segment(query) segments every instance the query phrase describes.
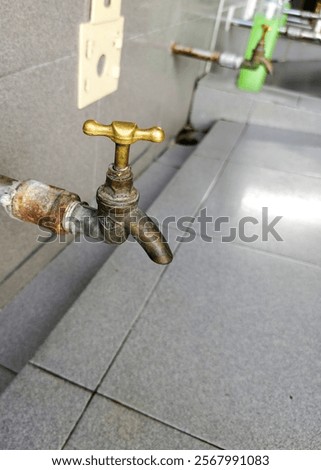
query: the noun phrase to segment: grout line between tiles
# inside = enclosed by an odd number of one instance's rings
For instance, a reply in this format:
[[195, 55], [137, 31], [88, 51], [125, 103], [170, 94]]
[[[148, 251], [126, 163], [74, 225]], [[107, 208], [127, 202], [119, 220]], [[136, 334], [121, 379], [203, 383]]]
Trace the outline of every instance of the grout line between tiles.
[[9, 368], [1, 363], [0, 364], [0, 368], [2, 368], [11, 373], [15, 375], [17, 375], [17, 372]]
[[[98, 390], [109, 371], [122, 349], [129, 336], [139, 319], [141, 315], [149, 301], [150, 298], [163, 275], [167, 268], [167, 265], [155, 282], [149, 294], [141, 307], [140, 307], [136, 316], [130, 327], [117, 350], [114, 355], [107, 369], [102, 376], [91, 396], [86, 406], [73, 427], [63, 445], [62, 450], [66, 446], [69, 440], [85, 412], [94, 397], [97, 393]], [[113, 264], [111, 260], [110, 263]]]
[[227, 166], [230, 162], [231, 155], [244, 134], [246, 130], [248, 124], [244, 123], [243, 122], [244, 125], [242, 130], [239, 135], [235, 141], [226, 158], [223, 162], [217, 174], [200, 202], [200, 203], [197, 210], [193, 215], [193, 217], [195, 217], [199, 210], [208, 198], [210, 194], [211, 193], [218, 182], [218, 181], [224, 172]]
[[[314, 96], [305, 95], [307, 96], [301, 94], [301, 95], [298, 96], [298, 109], [304, 111], [309, 111], [308, 109], [303, 106], [302, 107], [302, 102], [303, 104], [306, 97], [311, 99], [312, 100], [319, 101], [321, 106], [321, 101], [319, 98], [315, 98]], [[321, 109], [319, 110], [315, 110], [314, 108], [313, 113], [320, 115], [321, 113]]]
[[[306, 267], [314, 269], [321, 270], [321, 266], [311, 263], [307, 261], [301, 260], [279, 253], [264, 250], [252, 245], [250, 246], [247, 244], [235, 240], [229, 243], [226, 243], [220, 242], [225, 245], [229, 245], [231, 244], [238, 247], [249, 250], [253, 250], [259, 253], [272, 257], [280, 258]], [[218, 234], [214, 233], [212, 237], [218, 240], [216, 241], [220, 241], [220, 238]], [[202, 236], [198, 233], [196, 233], [197, 237], [199, 238]]]
[[39, 64], [33, 65], [29, 67], [16, 70], [0, 76], [0, 81], [9, 77], [12, 76], [24, 73], [26, 72], [27, 73], [33, 70], [35, 70], [49, 66], [66, 60], [72, 58], [77, 57], [77, 55], [75, 54], [69, 54], [71, 55], [64, 56], [51, 61], [46, 62]]
[[68, 441], [74, 430], [80, 421], [85, 412], [89, 406], [95, 394], [90, 390], [73, 382], [50, 371], [31, 362], [27, 363], [32, 367], [41, 371], [47, 374], [64, 381], [65, 382], [75, 386], [90, 393], [91, 394], [83, 409], [64, 442], [64, 443], [61, 447], [62, 450]]
[[[2, 284], [3, 284], [11, 277], [27, 262], [37, 253], [43, 248], [47, 245], [45, 244], [39, 244], [39, 246], [38, 246], [34, 249], [7, 274], [5, 276], [0, 282], [0, 288]], [[47, 244], [54, 236], [53, 234], [48, 241]]]
[[[137, 39], [143, 38], [143, 37], [155, 34], [163, 31], [166, 32], [170, 29], [172, 29], [176, 27], [188, 24], [197, 22], [209, 18], [207, 15], [200, 15], [196, 18], [192, 19], [181, 22], [177, 22], [162, 28], [158, 28], [146, 32], [133, 35], [128, 37], [127, 40], [131, 41], [135, 41]], [[168, 51], [169, 49], [169, 44], [168, 46]], [[150, 41], [145, 41], [148, 42]]]
[[96, 395], [105, 399], [107, 399], [129, 410], [133, 411], [158, 423], [159, 423], [186, 435], [193, 438], [203, 442], [220, 450], [224, 450], [224, 448], [222, 447], [217, 446], [211, 442], [207, 440], [196, 435], [194, 435], [175, 426], [146, 413], [139, 410], [129, 405], [107, 395], [104, 395], [96, 391]]
[[65, 441], [61, 447], [61, 450], [63, 450], [67, 444], [78, 425], [82, 418], [85, 413], [89, 407], [95, 395], [95, 391], [94, 393], [92, 393], [81, 414], [79, 416], [71, 430], [68, 435]]
[[70, 379], [52, 371], [49, 369], [30, 360], [27, 364], [31, 365], [31, 366], [57, 378], [77, 387], [82, 389], [92, 394], [94, 391], [84, 386], [83, 385], [73, 381]]

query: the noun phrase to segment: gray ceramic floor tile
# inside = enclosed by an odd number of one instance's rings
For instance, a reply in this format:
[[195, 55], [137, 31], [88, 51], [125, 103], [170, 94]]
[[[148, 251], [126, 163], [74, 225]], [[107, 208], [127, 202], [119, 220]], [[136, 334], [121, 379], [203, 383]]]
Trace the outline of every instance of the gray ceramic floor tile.
[[218, 121], [199, 144], [195, 150], [195, 153], [200, 156], [222, 160], [226, 160], [240, 139], [245, 128], [245, 124], [241, 123], [225, 121]]
[[157, 218], [160, 223], [164, 222], [169, 217], [176, 218], [174, 223], [177, 228], [177, 220], [181, 217], [192, 217], [195, 213], [203, 200], [206, 196], [219, 176], [224, 162], [220, 160], [204, 158], [194, 152], [182, 167], [171, 180], [161, 195], [152, 205], [150, 209], [150, 213]]
[[307, 176], [312, 176], [321, 177], [321, 160], [320, 155], [321, 139], [321, 135], [316, 135], [266, 127], [267, 126], [248, 125], [239, 142], [232, 152], [231, 161], [264, 167]]
[[0, 284], [0, 309], [7, 305], [17, 294], [20, 291], [28, 284], [32, 281], [35, 276], [43, 269], [61, 252], [64, 247], [56, 243], [46, 243], [39, 250], [35, 250], [30, 257], [25, 258], [22, 262], [17, 265], [18, 269], [14, 269]]
[[[222, 223], [220, 227], [216, 227], [216, 235], [221, 239], [231, 234], [231, 238], [238, 242], [245, 243], [249, 246], [294, 258], [303, 261], [321, 265], [321, 256], [319, 248], [321, 243], [321, 220], [318, 215], [321, 209], [321, 178], [315, 178], [247, 165], [233, 163], [229, 163], [215, 187], [203, 206], [207, 212], [207, 216], [212, 218], [207, 227], [207, 235], [214, 235], [214, 221], [220, 217], [229, 217], [229, 221]], [[268, 230], [268, 225], [275, 228], [276, 234]], [[235, 235], [231, 231], [232, 227], [236, 228]], [[195, 228], [200, 232], [200, 223]], [[247, 220], [243, 217], [251, 217], [255, 219]], [[223, 241], [229, 241], [226, 237]]]
[[100, 387], [100, 392], [127, 405], [223, 448], [250, 449], [299, 449], [320, 448], [320, 360], [321, 349], [319, 334], [321, 323], [319, 311], [321, 270], [285, 259], [235, 245], [209, 244], [198, 239], [192, 243], [182, 246], [178, 251], [176, 262], [169, 267], [135, 327]]
[[12, 302], [4, 307], [0, 315], [0, 362], [9, 368], [18, 371], [23, 367], [34, 354], [68, 309], [73, 303], [113, 251], [113, 246], [100, 243], [90, 243], [83, 241], [79, 243], [73, 243], [55, 258], [47, 268], [42, 271], [16, 296]]
[[0, 397], [0, 449], [61, 449], [84, 409], [90, 396], [88, 392], [36, 368], [28, 365], [12, 383]]
[[318, 114], [321, 114], [321, 100], [319, 96], [319, 98], [307, 96], [308, 95], [301, 95], [299, 98], [299, 108], [302, 109], [309, 111], [313, 111]]
[[[173, 178], [177, 171], [177, 169], [160, 163], [157, 161], [152, 163], [148, 169], [135, 181], [135, 185], [140, 192], [140, 196], [139, 205], [143, 210], [147, 210], [156, 199], [172, 178]], [[166, 151], [164, 155], [168, 154]]]
[[[32, 360], [32, 362], [74, 382], [91, 389], [96, 388], [143, 306], [150, 295], [165, 267], [153, 263], [139, 245], [133, 241], [128, 241], [117, 249], [87, 287], [53, 331]], [[170, 246], [175, 245], [170, 241]]]
[[90, 404], [64, 449], [100, 449], [104, 450], [113, 449], [186, 449], [213, 449], [212, 446], [143, 415], [105, 398], [101, 396], [96, 395]]
[[199, 146], [194, 145], [190, 146], [181, 145], [177, 144], [174, 144], [167, 149], [158, 159], [157, 162], [170, 167], [178, 169], [185, 163], [188, 158]]
[[242, 123], [247, 122], [254, 102], [254, 98], [245, 94], [235, 94], [227, 91], [204, 87], [199, 85], [196, 91], [191, 113], [191, 124], [197, 129], [205, 130], [212, 126], [214, 122], [221, 120], [233, 121]]
[[40, 247], [36, 240], [39, 233], [39, 228], [32, 224], [28, 224], [17, 220], [11, 219], [2, 207], [0, 207], [0, 236], [3, 246], [1, 255], [0, 278], [0, 282], [2, 282], [10, 276], [17, 268], [17, 267]]
[[0, 394], [1, 394], [14, 378], [16, 374], [12, 371], [0, 365]]
[[295, 109], [291, 107], [282, 105], [275, 105], [274, 103], [266, 102], [261, 102], [255, 101], [248, 120], [249, 123], [265, 126], [301, 132], [305, 132], [313, 134], [321, 134], [320, 126], [318, 124], [317, 114], [312, 110], [307, 111], [302, 109]]

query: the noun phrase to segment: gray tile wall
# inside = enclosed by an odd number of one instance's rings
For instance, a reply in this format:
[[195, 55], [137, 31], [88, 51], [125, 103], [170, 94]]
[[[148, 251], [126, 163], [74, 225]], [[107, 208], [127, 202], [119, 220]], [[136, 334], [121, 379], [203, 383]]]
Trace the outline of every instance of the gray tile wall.
[[[115, 120], [135, 120], [141, 126], [162, 125], [167, 133], [167, 143], [161, 146], [137, 143], [133, 148], [132, 155], [137, 174], [145, 168], [185, 123], [196, 78], [202, 73], [203, 64], [171, 57], [168, 47], [173, 40], [190, 43], [199, 47], [209, 47], [211, 38], [217, 1], [203, 0], [122, 0], [122, 13], [125, 18], [125, 37], [119, 88], [117, 92], [82, 110], [77, 110], [78, 31], [80, 23], [89, 21], [90, 0], [76, 0], [71, 2], [66, 0], [19, 0], [12, 2], [6, 0], [1, 3], [0, 34], [1, 53], [0, 76], [0, 111], [3, 125], [0, 140], [0, 152], [1, 158], [0, 173], [22, 179], [35, 178], [79, 193], [83, 199], [92, 200], [97, 186], [103, 181], [105, 170], [113, 155], [113, 146], [104, 139], [92, 139], [82, 134], [82, 122], [88, 118], [94, 118], [108, 122]], [[8, 289], [12, 291], [12, 296], [56, 254], [56, 250], [38, 246], [35, 240], [38, 231], [37, 227], [9, 219], [1, 208], [0, 213], [0, 233], [2, 248], [0, 270], [0, 297], [2, 288], [6, 290], [6, 298], [10, 297]], [[23, 277], [16, 275], [27, 259], [30, 265]], [[32, 265], [33, 255], [37, 251], [36, 266]], [[12, 275], [16, 276], [15, 281], [7, 284]]]

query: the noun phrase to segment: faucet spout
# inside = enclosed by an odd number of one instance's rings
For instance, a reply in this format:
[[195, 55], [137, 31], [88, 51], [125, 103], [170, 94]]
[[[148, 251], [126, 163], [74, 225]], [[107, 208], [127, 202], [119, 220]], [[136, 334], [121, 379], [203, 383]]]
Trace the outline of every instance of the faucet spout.
[[136, 207], [127, 214], [124, 223], [126, 232], [134, 237], [136, 241], [140, 244], [152, 261], [159, 264], [165, 265], [170, 263], [173, 259], [173, 255], [167, 241], [155, 223], [140, 208]]

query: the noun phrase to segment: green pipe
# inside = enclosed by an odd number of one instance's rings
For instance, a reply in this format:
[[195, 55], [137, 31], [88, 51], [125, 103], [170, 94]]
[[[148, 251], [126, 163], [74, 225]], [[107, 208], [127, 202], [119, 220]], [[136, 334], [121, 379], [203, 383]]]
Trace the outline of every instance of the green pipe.
[[[283, 14], [279, 16], [269, 19], [262, 13], [257, 13], [254, 18], [253, 25], [250, 34], [245, 55], [245, 60], [250, 60], [252, 56], [253, 51], [257, 45], [262, 35], [262, 25], [264, 24], [272, 28], [267, 33], [265, 37], [265, 57], [270, 60], [271, 60], [277, 41], [279, 32], [279, 28], [285, 25], [287, 20], [287, 16]], [[266, 69], [264, 65], [260, 65], [255, 69], [251, 69], [241, 68], [237, 81], [237, 87], [242, 90], [252, 92], [258, 92], [261, 90], [267, 75]]]

